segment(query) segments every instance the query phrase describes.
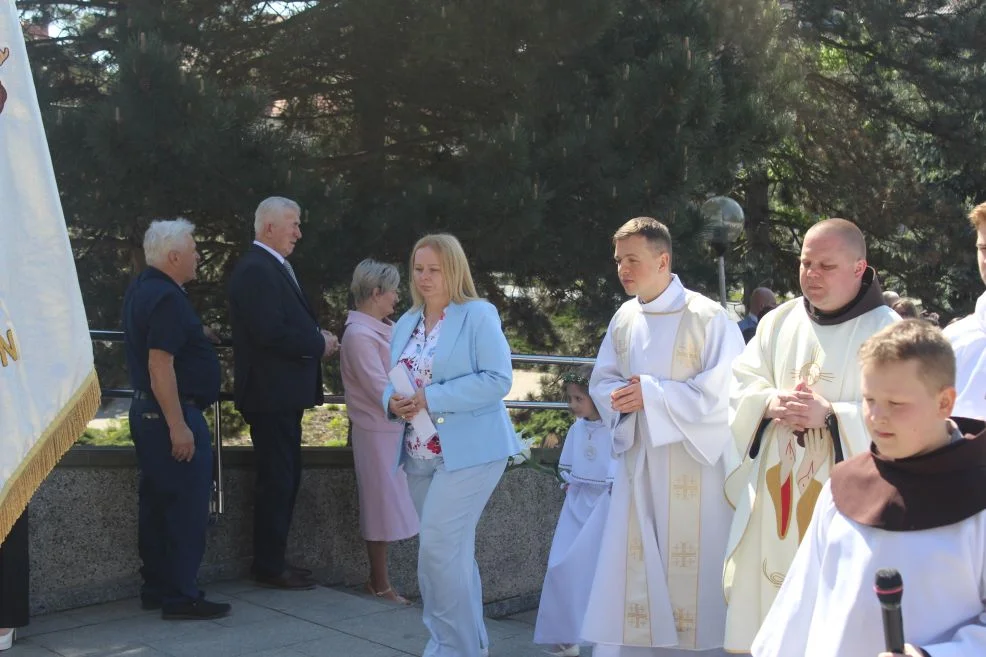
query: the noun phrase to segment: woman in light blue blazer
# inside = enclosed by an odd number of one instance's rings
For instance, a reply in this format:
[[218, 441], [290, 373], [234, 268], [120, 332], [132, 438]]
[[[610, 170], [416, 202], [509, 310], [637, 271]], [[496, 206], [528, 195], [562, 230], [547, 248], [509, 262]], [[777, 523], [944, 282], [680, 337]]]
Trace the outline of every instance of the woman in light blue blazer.
[[[406, 398], [395, 393], [392, 384], [384, 392], [382, 402], [392, 420], [406, 423], [401, 443], [395, 446], [395, 467], [402, 462], [420, 522], [418, 577], [424, 607], [423, 620], [431, 635], [422, 657], [480, 657], [488, 653], [488, 637], [483, 619], [481, 582], [475, 556], [475, 533], [480, 516], [505, 469], [508, 457], [521, 451], [503, 400], [513, 383], [510, 351], [495, 307], [478, 297], [463, 249], [455, 236], [441, 234], [424, 236], [411, 251], [412, 307], [395, 325], [391, 345], [391, 368], [401, 363], [409, 370], [418, 392]], [[438, 433], [420, 436], [409, 421], [421, 410], [427, 410]]]

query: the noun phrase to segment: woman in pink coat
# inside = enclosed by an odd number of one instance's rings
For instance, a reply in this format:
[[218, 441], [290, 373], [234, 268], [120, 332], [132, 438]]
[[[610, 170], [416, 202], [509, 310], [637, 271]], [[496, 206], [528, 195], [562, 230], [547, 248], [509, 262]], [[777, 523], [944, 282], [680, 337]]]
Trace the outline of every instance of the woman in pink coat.
[[397, 267], [367, 259], [358, 264], [354, 272], [351, 288], [356, 308], [348, 314], [341, 350], [341, 369], [348, 415], [352, 426], [352, 442], [359, 498], [361, 534], [366, 542], [370, 565], [370, 576], [366, 586], [367, 591], [381, 598], [404, 603], [408, 602], [391, 588], [387, 571], [387, 543], [415, 536], [419, 530], [418, 519], [412, 502], [403, 468], [394, 471], [395, 454], [403, 437], [404, 425], [388, 421], [379, 403], [388, 380], [389, 349], [393, 324], [388, 318], [394, 311], [400, 277]]

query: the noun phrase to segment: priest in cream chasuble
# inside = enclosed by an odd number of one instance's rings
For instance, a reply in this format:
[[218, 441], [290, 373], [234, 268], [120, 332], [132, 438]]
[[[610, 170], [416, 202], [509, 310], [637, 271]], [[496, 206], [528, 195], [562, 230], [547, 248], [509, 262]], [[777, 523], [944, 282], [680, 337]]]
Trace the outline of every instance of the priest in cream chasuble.
[[727, 421], [728, 393], [732, 361], [744, 347], [741, 333], [718, 304], [685, 288], [670, 270], [670, 237], [662, 223], [642, 217], [628, 222], [614, 237], [619, 274], [626, 292], [637, 295], [618, 310], [602, 343], [590, 383], [590, 392], [604, 421], [611, 427], [618, 464], [602, 545], [583, 630], [583, 639], [595, 644], [593, 657], [661, 657], [697, 651], [703, 655], [721, 655], [725, 607], [719, 584], [730, 512], [722, 496], [724, 471], [720, 456], [731, 441]]
[[734, 364], [729, 414], [735, 449], [730, 451], [725, 495], [735, 511], [729, 535], [723, 579], [727, 608], [725, 648], [732, 652], [747, 652], [777, 594], [812, 517], [816, 502], [834, 464], [868, 449], [869, 441], [861, 414], [858, 350], [866, 339], [900, 317], [884, 304], [875, 272], [865, 264], [865, 240], [856, 225], [841, 219], [830, 219], [817, 224], [807, 231], [801, 255], [800, 282], [804, 296], [788, 301], [764, 317], [754, 337]]

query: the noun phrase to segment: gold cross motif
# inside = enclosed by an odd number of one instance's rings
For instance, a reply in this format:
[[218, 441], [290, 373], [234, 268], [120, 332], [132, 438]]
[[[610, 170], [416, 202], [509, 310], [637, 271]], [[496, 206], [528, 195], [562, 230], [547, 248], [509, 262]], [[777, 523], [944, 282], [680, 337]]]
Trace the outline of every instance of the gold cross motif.
[[673, 480], [673, 489], [675, 497], [679, 499], [691, 500], [697, 497], [699, 493], [698, 485], [694, 477], [683, 475]]
[[799, 369], [792, 372], [792, 375], [800, 382], [802, 382], [809, 386], [813, 386], [820, 381], [831, 382], [834, 378], [833, 374], [823, 371], [819, 362], [820, 352], [820, 348], [816, 346], [812, 351], [807, 362], [802, 365]]
[[639, 561], [643, 560], [644, 554], [642, 540], [638, 538], [633, 540], [629, 545], [629, 556], [634, 560]]
[[694, 613], [676, 607], [673, 611], [676, 628], [677, 631], [681, 633], [686, 633], [694, 630], [695, 628], [696, 619]]
[[671, 559], [672, 565], [681, 568], [689, 568], [694, 566], [697, 561], [697, 552], [694, 545], [690, 543], [678, 543], [674, 545], [671, 554]]
[[693, 342], [689, 340], [688, 342], [677, 349], [675, 354], [694, 365], [699, 365], [701, 361], [701, 357]]
[[649, 615], [647, 610], [643, 605], [634, 603], [630, 606], [625, 615], [626, 620], [633, 625], [633, 627], [638, 629], [646, 625], [649, 621]]

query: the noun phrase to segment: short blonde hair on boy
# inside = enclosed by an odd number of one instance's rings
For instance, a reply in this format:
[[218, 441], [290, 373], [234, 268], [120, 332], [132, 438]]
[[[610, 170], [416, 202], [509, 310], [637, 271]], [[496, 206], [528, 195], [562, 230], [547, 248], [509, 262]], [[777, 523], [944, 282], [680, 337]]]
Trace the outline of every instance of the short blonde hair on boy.
[[918, 364], [919, 376], [929, 389], [936, 393], [947, 388], [955, 386], [956, 372], [956, 363], [953, 349], [941, 330], [928, 322], [918, 319], [907, 319], [883, 328], [863, 343], [858, 355], [861, 367], [878, 366], [913, 360]]
[[968, 217], [970, 222], [975, 229], [978, 230], [986, 226], [986, 203], [982, 203], [973, 208]]
[[443, 233], [426, 235], [418, 240], [411, 252], [410, 263], [410, 270], [412, 278], [411, 293], [414, 306], [419, 307], [424, 306], [424, 300], [413, 283], [414, 257], [418, 250], [427, 247], [435, 251], [439, 258], [445, 283], [452, 303], [462, 303], [480, 298], [476, 290], [469, 264], [461, 244], [455, 236]]

